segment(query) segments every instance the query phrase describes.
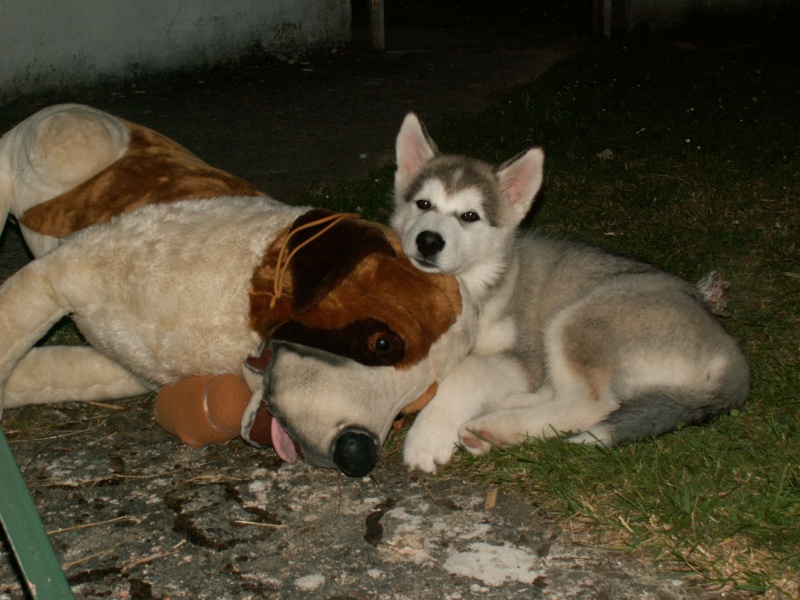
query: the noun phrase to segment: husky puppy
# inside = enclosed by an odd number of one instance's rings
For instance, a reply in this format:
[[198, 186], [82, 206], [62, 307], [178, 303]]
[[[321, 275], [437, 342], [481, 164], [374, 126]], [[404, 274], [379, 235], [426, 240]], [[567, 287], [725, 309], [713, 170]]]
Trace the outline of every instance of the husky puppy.
[[476, 455], [532, 438], [571, 432], [570, 441], [613, 445], [667, 432], [682, 424], [700, 424], [743, 404], [749, 391], [749, 365], [733, 339], [715, 322], [695, 286], [650, 266], [588, 246], [517, 230], [542, 185], [544, 154], [540, 148], [531, 149], [497, 168], [469, 158], [441, 154], [416, 116], [409, 113], [403, 123], [396, 144], [395, 204], [391, 224], [400, 234], [405, 252], [422, 271], [456, 274], [462, 289], [480, 303], [476, 346], [439, 387], [438, 395], [420, 414], [407, 437], [403, 458], [409, 467], [428, 472], [449, 461], [456, 445]]

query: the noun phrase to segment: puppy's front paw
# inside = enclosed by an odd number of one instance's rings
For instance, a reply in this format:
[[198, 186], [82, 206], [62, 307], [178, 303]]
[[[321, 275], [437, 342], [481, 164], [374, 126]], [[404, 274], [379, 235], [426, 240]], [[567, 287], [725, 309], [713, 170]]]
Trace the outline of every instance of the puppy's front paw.
[[428, 473], [435, 473], [437, 466], [447, 464], [450, 460], [456, 448], [457, 438], [456, 432], [435, 431], [423, 426], [424, 423], [417, 422], [409, 431], [405, 442], [403, 455], [405, 465], [411, 470], [417, 470]]

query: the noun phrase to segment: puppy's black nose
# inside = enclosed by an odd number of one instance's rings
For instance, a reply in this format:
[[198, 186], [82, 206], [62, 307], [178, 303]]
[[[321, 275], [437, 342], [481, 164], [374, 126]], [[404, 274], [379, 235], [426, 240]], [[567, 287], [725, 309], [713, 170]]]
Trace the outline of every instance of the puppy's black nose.
[[438, 233], [426, 230], [419, 233], [416, 239], [416, 244], [418, 249], [424, 258], [430, 257], [440, 252], [445, 247], [445, 240]]
[[338, 437], [335, 442], [333, 454], [333, 460], [336, 466], [345, 474], [352, 477], [362, 477], [371, 471], [378, 459], [379, 453], [379, 447], [377, 441], [369, 434], [359, 430], [352, 429], [343, 431]]

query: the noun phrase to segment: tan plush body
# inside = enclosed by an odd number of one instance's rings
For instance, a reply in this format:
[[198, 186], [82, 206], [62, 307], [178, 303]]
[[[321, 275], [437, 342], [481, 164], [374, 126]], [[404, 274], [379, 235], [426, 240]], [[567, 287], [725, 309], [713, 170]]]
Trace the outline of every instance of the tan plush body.
[[[0, 289], [0, 337], [14, 337], [0, 347], [0, 390], [17, 358], [26, 357], [8, 383], [1, 407], [69, 399], [98, 399], [133, 395], [172, 382], [188, 374], [241, 372], [241, 361], [261, 340], [247, 325], [247, 286], [264, 247], [304, 209], [291, 209], [268, 198], [247, 184], [209, 166], [167, 138], [94, 109], [76, 105], [58, 105], [39, 112], [0, 138], [0, 218], [9, 212], [16, 216], [29, 248], [38, 259], [10, 278]], [[77, 326], [100, 355], [87, 348], [36, 348], [25, 357], [25, 353], [59, 318], [73, 312]], [[175, 201], [196, 196], [202, 193], [239, 192], [253, 197], [203, 199], [200, 204]], [[252, 247], [240, 242], [253, 228], [258, 230]], [[110, 222], [115, 215], [124, 213], [130, 218]]]
[[[324, 231], [315, 223], [327, 213], [280, 204], [237, 179], [210, 167], [167, 138], [86, 107], [69, 105], [42, 110], [0, 139], [0, 209], [14, 213], [36, 259], [0, 286], [0, 408], [32, 403], [129, 396], [192, 376], [230, 374], [246, 377], [253, 394], [242, 429], [247, 437], [257, 413], [275, 408], [311, 463], [358, 473], [371, 467], [378, 454], [354, 467], [336, 444], [345, 430], [358, 438], [361, 427], [381, 433], [370, 438], [378, 450], [390, 427], [382, 410], [377, 423], [370, 406], [350, 402], [356, 380], [362, 394], [396, 413], [413, 402], [457, 363], [471, 344], [472, 307], [462, 303], [454, 278], [418, 273], [401, 253], [399, 241], [384, 227], [349, 219]], [[56, 321], [69, 313], [92, 347], [32, 347]], [[262, 405], [262, 378], [248, 372], [243, 362], [264, 342], [269, 343], [274, 359], [267, 367]], [[380, 356], [386, 335], [395, 343], [392, 356]], [[285, 276], [276, 284], [276, 270], [289, 266]], [[295, 418], [293, 408], [302, 403], [302, 418]], [[295, 254], [282, 256], [284, 245]], [[295, 235], [302, 224], [310, 230]]]
[[[0, 380], [4, 379], [16, 356], [21, 358], [56, 321], [70, 313], [91, 346], [120, 365], [125, 365], [145, 386], [154, 387], [174, 382], [184, 376], [208, 373], [241, 373], [244, 358], [262, 341], [249, 326], [248, 284], [266, 246], [302, 212], [264, 199], [212, 199], [144, 207], [117, 220], [77, 232], [66, 242], [12, 276], [0, 289], [0, 336], [15, 333], [0, 346]], [[102, 386], [86, 385], [83, 394], [59, 399], [94, 399], [108, 397]], [[16, 398], [13, 387], [5, 393], [5, 407], [15, 406], [30, 401], [30, 397]], [[29, 375], [42, 382], [42, 365]], [[77, 373], [88, 385], [95, 374]], [[60, 355], [51, 368], [59, 370], [64, 361]], [[59, 376], [52, 374], [47, 377], [60, 387]], [[59, 347], [58, 354], [68, 354], [71, 350]], [[105, 382], [105, 369], [96, 374]]]

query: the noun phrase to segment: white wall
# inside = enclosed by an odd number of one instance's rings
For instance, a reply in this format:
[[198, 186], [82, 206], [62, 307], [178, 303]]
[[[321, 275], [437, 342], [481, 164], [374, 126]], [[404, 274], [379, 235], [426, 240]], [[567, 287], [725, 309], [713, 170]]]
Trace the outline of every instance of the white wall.
[[89, 83], [105, 77], [121, 77], [178, 68], [192, 68], [232, 60], [254, 48], [284, 52], [341, 46], [350, 42], [350, 0], [0, 0], [0, 102], [22, 94], [59, 86]]

